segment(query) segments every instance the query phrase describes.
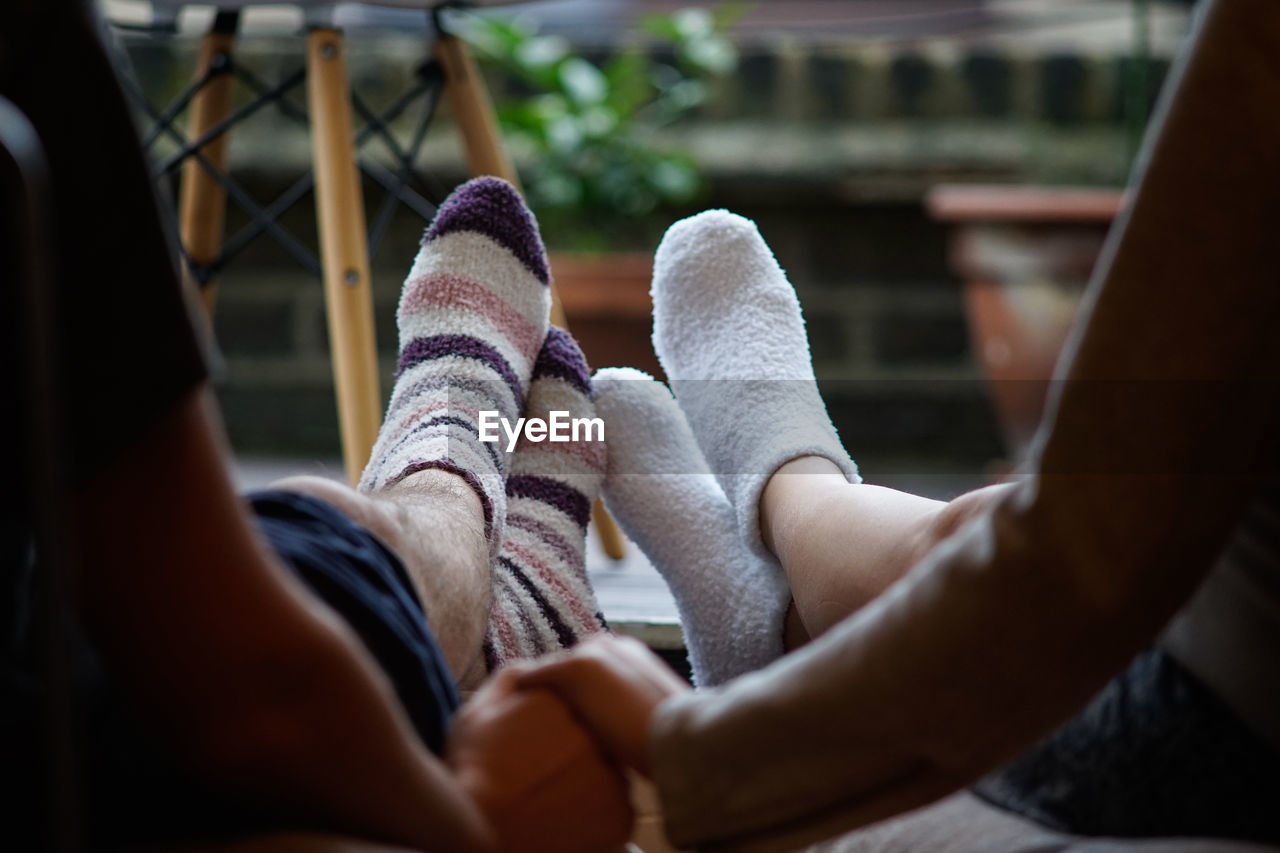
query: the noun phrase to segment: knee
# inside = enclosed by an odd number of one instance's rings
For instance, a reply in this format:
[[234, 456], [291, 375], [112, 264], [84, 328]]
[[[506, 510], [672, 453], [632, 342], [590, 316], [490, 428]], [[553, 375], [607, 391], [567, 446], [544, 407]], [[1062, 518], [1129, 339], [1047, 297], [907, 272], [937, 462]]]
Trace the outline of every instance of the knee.
[[332, 488], [344, 488], [334, 480], [312, 475], [294, 475], [273, 481], [267, 488], [271, 490], [290, 491], [316, 495], [320, 492]]
[[396, 550], [402, 527], [394, 512], [375, 499], [357, 492], [344, 484], [320, 477], [305, 475], [285, 478], [271, 484], [272, 489], [300, 493], [316, 498], [330, 505], [354, 521], [381, 537]]

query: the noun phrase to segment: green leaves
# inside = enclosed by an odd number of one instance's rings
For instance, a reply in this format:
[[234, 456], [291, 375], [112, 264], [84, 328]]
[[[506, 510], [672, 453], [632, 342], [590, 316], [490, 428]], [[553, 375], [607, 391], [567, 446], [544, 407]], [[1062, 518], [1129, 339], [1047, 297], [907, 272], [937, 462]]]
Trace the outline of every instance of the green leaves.
[[579, 106], [589, 106], [598, 104], [604, 101], [608, 93], [608, 79], [596, 66], [579, 57], [569, 57], [559, 64], [558, 78], [561, 89]]
[[727, 13], [719, 15], [705, 8], [686, 8], [669, 15], [650, 15], [641, 20], [644, 30], [661, 39], [673, 43], [676, 49], [677, 60], [687, 72], [717, 75], [728, 73], [736, 67], [737, 53], [731, 43], [721, 35], [721, 31], [732, 20], [737, 18], [745, 7], [739, 4], [730, 8]]
[[566, 39], [556, 36], [540, 36], [529, 38], [514, 45], [511, 51], [511, 55], [517, 65], [528, 73], [537, 75], [541, 72], [551, 72], [569, 55], [570, 46]]
[[481, 57], [504, 71], [511, 85], [497, 91], [498, 116], [505, 134], [536, 157], [523, 175], [529, 200], [540, 217], [560, 212], [573, 218], [583, 229], [604, 231], [619, 220], [648, 214], [662, 204], [690, 202], [703, 187], [699, 169], [690, 157], [656, 141], [659, 129], [684, 117], [707, 100], [710, 80], [734, 70], [738, 55], [722, 31], [745, 8], [740, 4], [723, 4], [714, 10], [691, 8], [642, 20], [642, 30], [669, 49], [675, 63], [657, 61], [644, 46], [625, 47], [599, 66], [576, 54], [565, 38], [540, 34], [523, 19], [468, 15], [462, 35], [476, 48]]

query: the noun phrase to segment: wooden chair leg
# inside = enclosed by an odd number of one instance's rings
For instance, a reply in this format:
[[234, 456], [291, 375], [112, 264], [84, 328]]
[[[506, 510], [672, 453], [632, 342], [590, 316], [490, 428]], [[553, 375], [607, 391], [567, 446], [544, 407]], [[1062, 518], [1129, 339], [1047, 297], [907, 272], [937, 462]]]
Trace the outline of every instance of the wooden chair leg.
[[622, 560], [626, 555], [625, 541], [617, 524], [607, 510], [602, 500], [597, 498], [592, 510], [592, 517], [596, 525], [598, 539], [605, 554], [614, 560]]
[[491, 100], [465, 43], [452, 34], [440, 32], [435, 43], [435, 55], [444, 73], [446, 96], [463, 141], [464, 151], [472, 175], [494, 175], [519, 186], [519, 181], [512, 162], [501, 140]]
[[[491, 100], [465, 43], [453, 35], [441, 31], [436, 38], [435, 55], [444, 72], [446, 96], [461, 137], [470, 172], [474, 175], [493, 175], [504, 179], [519, 187], [518, 176], [498, 130]], [[611, 559], [621, 559], [625, 554], [624, 541], [618, 527], [598, 499], [592, 511], [602, 548]], [[551, 321], [562, 328], [569, 328], [562, 305], [553, 282], [552, 287]]]
[[319, 27], [307, 36], [308, 96], [312, 125], [316, 202], [331, 353], [333, 364], [345, 469], [353, 485], [366, 465], [380, 426], [382, 407], [380, 394], [365, 216], [355, 149], [352, 114], [341, 32]]
[[[453, 35], [440, 32], [435, 43], [435, 55], [444, 73], [446, 97], [463, 143], [464, 153], [472, 176], [491, 175], [502, 178], [519, 187], [519, 178], [498, 130], [492, 102], [465, 42]], [[562, 328], [567, 326], [562, 306], [553, 284], [551, 321]]]
[[[196, 158], [190, 157], [183, 165], [179, 204], [179, 227], [182, 243], [193, 262], [198, 265], [210, 264], [218, 258], [222, 244], [226, 204], [226, 193]], [[228, 73], [213, 76], [194, 96], [191, 103], [188, 138], [194, 140], [228, 117], [232, 106], [232, 76]], [[233, 48], [238, 12], [222, 12], [216, 17], [214, 27], [202, 38], [195, 75], [200, 78], [222, 57], [229, 57]], [[198, 150], [217, 170], [226, 171], [226, 150], [229, 133], [223, 133]], [[212, 316], [217, 290], [213, 282], [205, 282], [200, 292], [207, 312]]]

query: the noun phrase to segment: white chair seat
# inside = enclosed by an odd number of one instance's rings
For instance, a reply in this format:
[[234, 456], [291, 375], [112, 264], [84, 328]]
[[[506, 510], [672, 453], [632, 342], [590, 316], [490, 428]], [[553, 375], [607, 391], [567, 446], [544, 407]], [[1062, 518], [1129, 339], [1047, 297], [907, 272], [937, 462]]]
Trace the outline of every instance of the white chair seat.
[[209, 12], [245, 11], [252, 15], [256, 9], [267, 15], [279, 12], [285, 13], [285, 17], [276, 16], [268, 18], [277, 29], [281, 20], [292, 20], [288, 15], [302, 15], [308, 26], [336, 26], [340, 28], [425, 29], [425, 19], [412, 15], [452, 5], [463, 8], [482, 8], [526, 3], [532, 0], [387, 0], [97, 0], [103, 5], [107, 19], [119, 24], [141, 26], [174, 27], [183, 13], [192, 13]]
[[[287, 6], [321, 8], [347, 4], [350, 0], [151, 0], [152, 8], [175, 10], [185, 7], [198, 6], [214, 7], [221, 10], [231, 10], [259, 6]], [[448, 4], [451, 0], [358, 0], [359, 4], [410, 9], [433, 9]], [[477, 7], [507, 5], [526, 2], [531, 0], [468, 0], [458, 5]]]

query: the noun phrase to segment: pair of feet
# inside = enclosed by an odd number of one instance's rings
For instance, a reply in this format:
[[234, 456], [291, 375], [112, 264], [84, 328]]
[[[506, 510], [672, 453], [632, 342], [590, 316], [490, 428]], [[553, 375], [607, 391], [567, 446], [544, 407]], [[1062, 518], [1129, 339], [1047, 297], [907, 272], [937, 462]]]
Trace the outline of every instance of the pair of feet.
[[[423, 469], [444, 469], [465, 479], [480, 497], [494, 570], [494, 603], [485, 644], [488, 667], [566, 647], [604, 627], [583, 566], [588, 511], [602, 489], [621, 525], [667, 579], [679, 607], [697, 683], [708, 686], [767, 664], [783, 653], [783, 623], [790, 595], [782, 569], [761, 541], [757, 521], [761, 494], [771, 474], [790, 459], [807, 455], [827, 457], [853, 481], [857, 472], [836, 437], [814, 382], [804, 326], [794, 292], [752, 222], [722, 211], [710, 211], [673, 225], [656, 253], [653, 289], [656, 349], [676, 395], [638, 370], [607, 369], [590, 378], [584, 357], [566, 332], [549, 327], [549, 274], [538, 228], [514, 189], [498, 179], [481, 178], [462, 186], [442, 205], [426, 236], [400, 299], [400, 366], [384, 425], [360, 486], [366, 493], [385, 489]], [[570, 419], [604, 418], [607, 446], [583, 431], [576, 440], [534, 442], [523, 436], [513, 450], [480, 440], [480, 416], [487, 410], [514, 424], [518, 417], [549, 419], [554, 410]]]
[[595, 418], [588, 366], [575, 341], [564, 331], [549, 326], [549, 270], [537, 224], [512, 186], [496, 178], [481, 178], [461, 186], [439, 207], [404, 286], [398, 308], [399, 358], [395, 384], [382, 427], [357, 489], [378, 494], [421, 472], [435, 468], [465, 479], [481, 500], [494, 595], [484, 641], [485, 666], [490, 672], [510, 660], [533, 657], [568, 646], [605, 628], [584, 568], [585, 534], [592, 505], [599, 494], [606, 467], [606, 444], [588, 440], [584, 429], [573, 442], [530, 441], [524, 434], [513, 449], [501, 428], [496, 442], [481, 441], [482, 412], [513, 425], [521, 418], [550, 420], [552, 412], [564, 412], [568, 420]]
[[762, 495], [773, 474], [790, 460], [808, 456], [828, 458], [850, 482], [858, 482], [857, 469], [840, 443], [816, 386], [801, 310], [793, 289], [751, 220], [716, 209], [679, 222], [669, 229], [656, 253], [653, 283], [654, 347], [672, 390], [628, 367], [602, 370], [595, 375], [596, 405], [606, 423], [610, 456], [604, 495], [617, 520], [668, 581], [678, 605], [696, 685], [711, 686], [766, 665], [783, 655], [786, 614], [792, 597], [784, 569], [762, 541], [759, 519]]

